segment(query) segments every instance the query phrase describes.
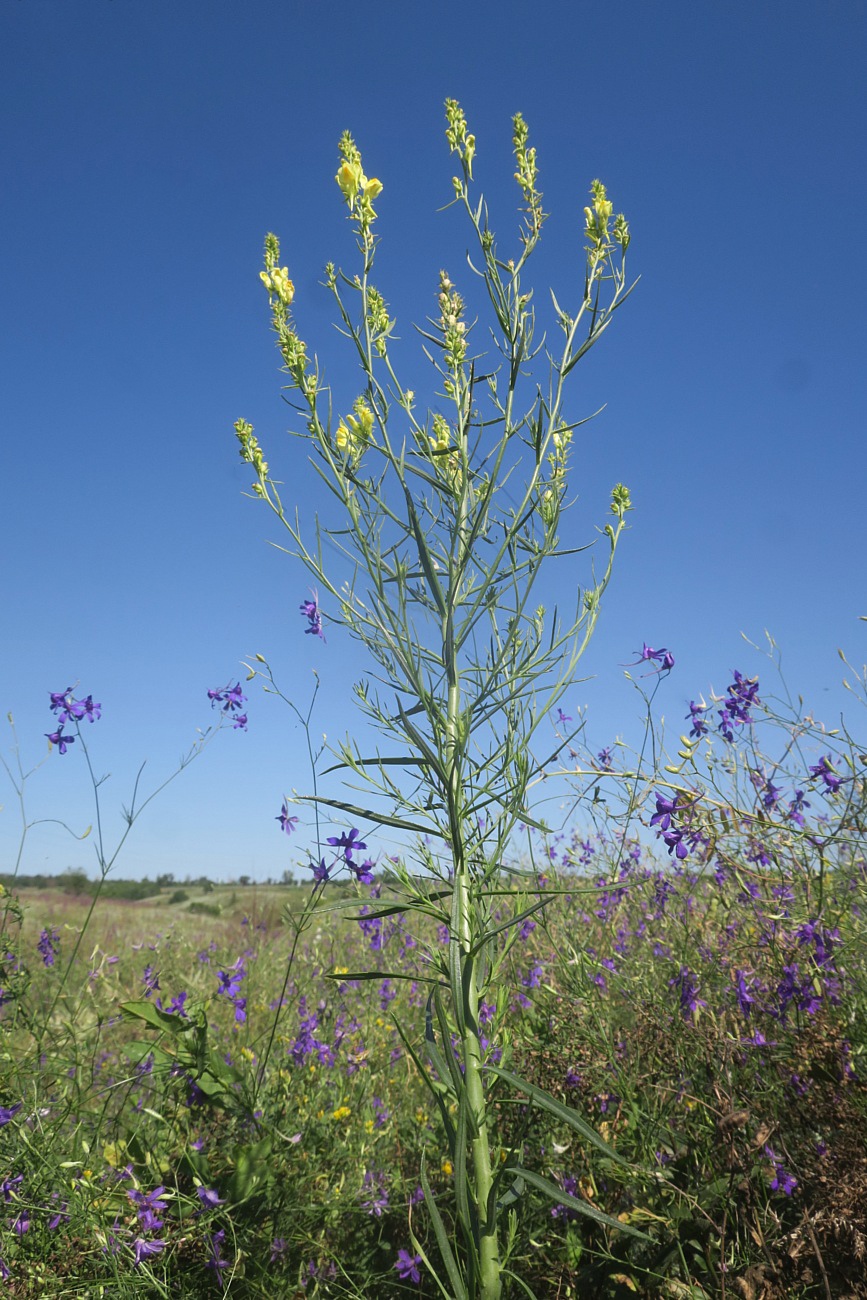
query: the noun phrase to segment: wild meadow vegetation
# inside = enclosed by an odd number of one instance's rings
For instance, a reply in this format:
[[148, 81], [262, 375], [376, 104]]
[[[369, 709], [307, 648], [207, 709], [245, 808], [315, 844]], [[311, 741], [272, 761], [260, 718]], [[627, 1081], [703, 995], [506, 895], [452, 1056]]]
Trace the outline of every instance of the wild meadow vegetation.
[[[310, 793], [284, 798], [273, 833], [313, 847], [295, 864], [300, 884], [122, 879], [122, 844], [156, 791], [131, 797], [120, 843], [108, 844], [97, 748], [111, 710], [73, 686], [47, 695], [49, 761], [75, 764], [91, 779], [97, 873], [36, 878], [29, 865], [31, 769], [14, 743], [4, 758], [12, 810], [20, 807], [21, 850], [2, 878], [0, 967], [0, 1273], [10, 1296], [445, 1297], [449, 1300], [605, 1297], [867, 1297], [867, 946], [865, 940], [867, 754], [854, 733], [825, 727], [785, 694], [773, 646], [760, 676], [736, 671], [719, 697], [685, 682], [683, 735], [671, 746], [654, 716], [655, 685], [677, 670], [672, 650], [644, 645], [631, 666], [647, 717], [642, 744], [597, 746], [563, 707], [597, 618], [632, 502], [623, 484], [613, 487], [597, 566], [560, 538], [579, 420], [566, 415], [568, 380], [628, 296], [629, 227], [596, 180], [585, 213], [585, 266], [574, 302], [551, 296], [549, 333], [536, 338], [536, 306], [523, 278], [545, 222], [535, 152], [520, 114], [512, 124], [522, 221], [513, 256], [501, 254], [472, 175], [477, 145], [456, 102], [446, 101], [447, 143], [459, 162], [452, 192], [474, 239], [464, 295], [444, 270], [422, 342], [439, 385], [429, 410], [399, 380], [388, 303], [372, 281], [379, 180], [367, 177], [355, 142], [343, 136], [336, 180], [356, 239], [358, 271], [325, 270], [362, 384], [347, 415], [292, 318], [296, 290], [269, 234], [262, 277], [301, 439], [328, 492], [308, 536], [246, 420], [234, 427], [256, 498], [270, 508], [312, 582], [296, 631], [316, 644], [348, 635], [367, 659], [354, 689], [366, 739], [318, 749], [313, 703], [286, 697], [263, 655], [248, 664], [248, 677], [290, 707], [309, 759]], [[177, 778], [219, 732], [249, 725], [241, 683], [207, 692], [220, 721], [181, 762]], [[572, 610], [545, 610], [538, 593], [554, 559], [577, 594]], [[467, 315], [466, 297], [477, 289], [489, 333]], [[855, 707], [863, 707], [867, 677], [847, 668]]]

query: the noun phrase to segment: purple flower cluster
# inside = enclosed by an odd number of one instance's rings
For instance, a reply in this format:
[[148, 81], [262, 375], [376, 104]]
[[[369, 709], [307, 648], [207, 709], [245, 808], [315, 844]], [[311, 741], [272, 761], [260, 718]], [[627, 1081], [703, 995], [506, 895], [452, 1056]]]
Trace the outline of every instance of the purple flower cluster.
[[686, 807], [681, 801], [681, 796], [678, 792], [672, 799], [660, 794], [656, 795], [656, 811], [650, 820], [650, 826], [656, 825], [668, 849], [669, 855], [673, 852], [680, 861], [688, 856], [688, 847], [684, 840], [684, 829], [675, 825], [673, 819], [687, 811]]
[[59, 931], [53, 927], [49, 929], [43, 929], [37, 944], [37, 948], [42, 957], [43, 965], [47, 967], [54, 967], [56, 954], [59, 950]]
[[248, 721], [246, 712], [241, 712], [247, 698], [243, 693], [238, 682], [232, 687], [227, 687], [220, 689], [208, 690], [208, 697], [211, 701], [212, 708], [219, 705], [224, 715], [232, 720], [234, 729], [247, 729]]
[[810, 777], [823, 782], [827, 794], [836, 794], [839, 790], [843, 781], [834, 768], [831, 762], [831, 755], [822, 757], [817, 764], [809, 768]]
[[652, 670], [657, 673], [670, 672], [675, 664], [674, 656], [667, 648], [663, 647], [657, 650], [644, 643], [636, 664], [651, 662], [658, 663], [658, 668]]
[[733, 727], [752, 724], [751, 707], [759, 703], [758, 694], [759, 685], [758, 678], [747, 679], [739, 671], [735, 670], [732, 682], [727, 689], [727, 694], [718, 715], [719, 719], [718, 729], [725, 740], [731, 743], [734, 739]]
[[[167, 1189], [163, 1186], [159, 1186], [149, 1193], [144, 1193], [137, 1189], [127, 1191], [128, 1198], [137, 1208], [138, 1224], [140, 1233], [157, 1232], [164, 1224], [164, 1219], [159, 1217], [166, 1209], [164, 1201]], [[138, 1234], [132, 1243], [135, 1263], [137, 1267], [147, 1258], [163, 1251], [166, 1246], [165, 1240], [158, 1238], [147, 1239]]]
[[679, 994], [681, 1012], [685, 1020], [690, 1020], [694, 1018], [699, 1008], [708, 1006], [706, 1002], [698, 997], [698, 977], [686, 967], [682, 966], [678, 974], [669, 980], [669, 985], [677, 989]]
[[769, 1146], [765, 1146], [764, 1153], [774, 1166], [774, 1177], [770, 1184], [771, 1190], [780, 1192], [790, 1198], [798, 1184], [797, 1178], [786, 1170], [774, 1152]]
[[300, 613], [308, 620], [308, 625], [305, 629], [305, 634], [316, 636], [325, 643], [321, 613], [318, 602], [318, 595], [315, 590], [311, 590], [311, 599], [303, 600], [299, 607]]
[[101, 704], [94, 702], [90, 694], [83, 700], [76, 700], [72, 693], [73, 687], [68, 687], [65, 692], [57, 693], [50, 692], [50, 709], [57, 716], [58, 728], [54, 733], [45, 733], [51, 744], [57, 746], [60, 753], [65, 754], [69, 745], [75, 742], [75, 737], [64, 733], [63, 729], [65, 724], [70, 721], [78, 724], [86, 718], [91, 723], [101, 717]]
[[230, 999], [234, 1007], [236, 1023], [243, 1023], [246, 1019], [246, 1011], [247, 999], [240, 994], [241, 984], [247, 973], [241, 957], [234, 964], [228, 971], [219, 970], [218, 975], [219, 986], [217, 993]]

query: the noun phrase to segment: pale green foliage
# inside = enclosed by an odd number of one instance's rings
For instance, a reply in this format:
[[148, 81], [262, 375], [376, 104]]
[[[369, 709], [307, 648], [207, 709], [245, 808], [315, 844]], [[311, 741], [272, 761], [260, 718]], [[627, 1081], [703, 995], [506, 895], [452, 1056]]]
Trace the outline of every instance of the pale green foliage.
[[[437, 405], [423, 413], [394, 368], [389, 346], [395, 327], [383, 294], [371, 281], [377, 242], [372, 232], [381, 181], [366, 177], [360, 152], [348, 133], [340, 140], [337, 182], [355, 230], [362, 269], [350, 277], [329, 264], [325, 276], [366, 381], [350, 415], [332, 419], [330, 390], [288, 315], [294, 292], [275, 235], [267, 236], [263, 277], [285, 370], [300, 398], [305, 425], [294, 434], [309, 443], [312, 463], [340, 506], [337, 526], [317, 525], [315, 545], [304, 536], [298, 514], [288, 514], [248, 423], [236, 424], [242, 457], [256, 470], [255, 493], [266, 500], [291, 535], [290, 551], [304, 562], [328, 607], [369, 654], [375, 670], [355, 686], [361, 712], [388, 741], [386, 751], [367, 755], [349, 740], [335, 754], [362, 799], [316, 797], [316, 802], [427, 839], [416, 864], [446, 884], [435, 898], [410, 870], [401, 868], [406, 904], [446, 923], [451, 937], [447, 958], [435, 957], [451, 998], [436, 1008], [445, 1051], [453, 1028], [460, 1038], [464, 1072], [446, 1068], [431, 1033], [426, 1046], [440, 1081], [418, 1060], [436, 1095], [453, 1153], [457, 1213], [465, 1237], [460, 1261], [434, 1222], [443, 1259], [455, 1295], [500, 1296], [502, 1267], [494, 1186], [513, 1170], [492, 1153], [477, 1012], [508, 951], [491, 942], [494, 883], [517, 824], [540, 825], [531, 796], [553, 754], [534, 755], [533, 736], [570, 683], [593, 631], [630, 501], [626, 488], [616, 485], [610, 506], [617, 522], [600, 529], [605, 561], [583, 590], [575, 582], [572, 609], [564, 616], [539, 608], [535, 590], [543, 565], [558, 556], [567, 583], [568, 554], [559, 537], [578, 422], [564, 413], [564, 383], [576, 364], [604, 332], [627, 293], [624, 258], [629, 235], [621, 216], [608, 233], [613, 210], [602, 183], [594, 181], [585, 232], [589, 240], [583, 296], [565, 309], [553, 298], [555, 320], [565, 335], [556, 354], [535, 339], [536, 312], [522, 278], [544, 225], [536, 152], [521, 114], [513, 119], [513, 148], [524, 217], [517, 258], [502, 259], [483, 198], [470, 199], [476, 143], [458, 103], [446, 102], [447, 142], [462, 166], [453, 189], [473, 228], [480, 266], [470, 265], [486, 294], [497, 357], [490, 362], [477, 351], [464, 296], [446, 270], [439, 274], [436, 315], [420, 333], [440, 386]], [[324, 557], [324, 539], [345, 558], [348, 581]], [[530, 380], [530, 363], [542, 356], [547, 372], [542, 382]]]

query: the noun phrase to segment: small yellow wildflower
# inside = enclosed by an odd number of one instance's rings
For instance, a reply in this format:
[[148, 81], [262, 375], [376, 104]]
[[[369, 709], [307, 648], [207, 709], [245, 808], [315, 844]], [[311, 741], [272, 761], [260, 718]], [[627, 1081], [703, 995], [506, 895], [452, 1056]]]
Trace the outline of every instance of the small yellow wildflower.
[[351, 1109], [347, 1106], [340, 1106], [332, 1114], [331, 1118], [336, 1121], [340, 1122], [349, 1118], [351, 1114]]
[[453, 1173], [453, 1166], [451, 1160], [448, 1158], [444, 1158], [441, 1164], [441, 1171], [445, 1176], [450, 1177]]
[[346, 425], [341, 422], [338, 426], [335, 436], [335, 443], [338, 450], [344, 452], [350, 449], [352, 440], [350, 432]]
[[350, 206], [353, 204], [363, 181], [363, 172], [359, 162], [353, 163], [345, 160], [341, 165], [335, 178], [343, 194]]

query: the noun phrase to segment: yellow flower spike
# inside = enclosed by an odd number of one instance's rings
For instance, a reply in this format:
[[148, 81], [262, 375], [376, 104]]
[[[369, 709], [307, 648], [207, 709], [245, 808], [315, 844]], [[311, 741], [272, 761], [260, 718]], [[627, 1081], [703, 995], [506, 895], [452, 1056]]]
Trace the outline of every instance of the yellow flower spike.
[[295, 287], [288, 275], [288, 268], [284, 267], [279, 269], [275, 267], [271, 274], [271, 283], [274, 291], [288, 307], [291, 303], [295, 294]]

